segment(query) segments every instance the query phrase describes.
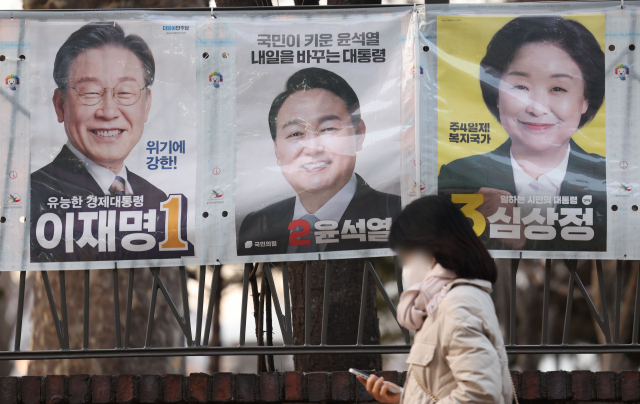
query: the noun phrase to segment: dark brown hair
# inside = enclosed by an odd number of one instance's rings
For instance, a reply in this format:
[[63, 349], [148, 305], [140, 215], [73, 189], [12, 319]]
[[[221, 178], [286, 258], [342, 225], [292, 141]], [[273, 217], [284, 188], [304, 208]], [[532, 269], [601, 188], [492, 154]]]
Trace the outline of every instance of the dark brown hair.
[[497, 280], [497, 269], [493, 259], [484, 245], [475, 233], [468, 219], [453, 202], [443, 196], [432, 195], [423, 197], [407, 205], [392, 225], [389, 239], [391, 248], [397, 251], [408, 250], [406, 251], [420, 250], [429, 252], [442, 267], [454, 271], [459, 278], [478, 279], [487, 280], [493, 283]]

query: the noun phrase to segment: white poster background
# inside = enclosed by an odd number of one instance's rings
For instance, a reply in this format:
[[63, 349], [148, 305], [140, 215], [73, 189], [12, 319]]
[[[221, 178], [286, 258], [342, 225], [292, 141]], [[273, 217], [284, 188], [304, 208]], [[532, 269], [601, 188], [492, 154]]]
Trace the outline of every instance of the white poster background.
[[[359, 97], [361, 117], [366, 125], [366, 134], [362, 149], [357, 155], [355, 171], [375, 190], [400, 196], [401, 186], [401, 75], [402, 55], [401, 18], [390, 18], [382, 23], [378, 17], [376, 22], [367, 21], [349, 22], [338, 19], [306, 21], [268, 22], [261, 20], [259, 24], [238, 24], [234, 26], [237, 53], [236, 60], [237, 72], [236, 85], [237, 117], [236, 192], [236, 233], [247, 214], [261, 209], [271, 204], [296, 195], [293, 189], [285, 179], [277, 163], [268, 123], [268, 113], [274, 98], [285, 89], [285, 83], [292, 74], [304, 68], [316, 67], [332, 71], [346, 80]], [[342, 49], [386, 49], [386, 62], [353, 63], [343, 62]], [[252, 64], [251, 51], [257, 56], [259, 51], [284, 49], [294, 50], [294, 64]], [[300, 35], [300, 47], [272, 48], [257, 45], [258, 34]], [[349, 46], [337, 46], [337, 33], [379, 32], [379, 46], [370, 46], [353, 43]], [[338, 51], [340, 63], [317, 62], [312, 59], [311, 63], [297, 63], [297, 50], [316, 49]], [[332, 34], [332, 47], [304, 46], [306, 34]]]
[[[153, 54], [156, 68], [154, 81], [151, 86], [152, 104], [142, 137], [125, 161], [125, 166], [132, 172], [141, 176], [166, 194], [183, 193], [188, 200], [188, 240], [195, 245], [195, 199], [197, 160], [197, 100], [195, 50], [195, 23], [175, 20], [159, 21], [115, 21], [123, 28], [125, 35], [136, 34], [146, 41]], [[63, 123], [58, 123], [52, 101], [54, 91], [57, 87], [53, 78], [53, 64], [58, 49], [72, 33], [88, 22], [48, 22], [30, 21], [28, 26], [31, 42], [30, 75], [29, 79], [31, 123], [31, 173], [52, 162], [67, 141]], [[146, 156], [169, 156], [168, 152], [150, 155], [146, 149], [148, 141], [185, 141], [185, 154], [170, 154], [177, 157], [177, 169], [148, 170]], [[113, 262], [91, 262], [91, 268], [112, 267]], [[189, 26], [189, 30], [174, 31], [162, 29], [164, 26]], [[74, 263], [46, 263], [47, 267], [54, 266], [74, 267]], [[176, 264], [179, 260], [169, 259], [166, 265]], [[79, 267], [87, 268], [87, 263], [78, 263]], [[139, 262], [140, 266], [147, 266], [150, 262]], [[128, 261], [129, 265], [138, 266], [135, 262]]]

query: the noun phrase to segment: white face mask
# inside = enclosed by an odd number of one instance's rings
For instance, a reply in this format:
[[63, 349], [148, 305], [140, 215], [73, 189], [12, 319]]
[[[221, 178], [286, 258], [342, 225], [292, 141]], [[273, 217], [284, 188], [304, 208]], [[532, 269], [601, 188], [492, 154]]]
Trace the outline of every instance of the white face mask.
[[427, 275], [436, 264], [435, 258], [430, 254], [423, 252], [413, 253], [404, 261], [402, 276], [407, 287], [409, 287], [422, 282]]

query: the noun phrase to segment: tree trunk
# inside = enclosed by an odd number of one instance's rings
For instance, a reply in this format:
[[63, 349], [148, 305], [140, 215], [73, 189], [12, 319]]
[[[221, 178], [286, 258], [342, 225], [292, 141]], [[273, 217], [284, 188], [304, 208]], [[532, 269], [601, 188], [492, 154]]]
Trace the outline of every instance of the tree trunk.
[[[69, 374], [145, 374], [151, 372], [157, 374], [185, 372], [184, 357], [142, 357], [138, 358], [40, 360], [31, 362], [28, 369], [28, 375]], [[113, 349], [116, 345], [113, 292], [113, 279], [112, 270], [91, 270], [90, 275], [90, 293], [89, 348]], [[31, 336], [31, 350], [59, 350], [60, 348], [49, 304], [41, 274], [37, 271], [37, 277], [34, 288], [34, 303]], [[149, 268], [135, 270], [131, 320], [130, 347], [139, 348], [144, 347], [153, 281]], [[65, 271], [65, 277], [70, 349], [81, 349], [83, 344], [84, 271]], [[151, 345], [155, 347], [171, 347], [184, 345], [184, 336], [161, 291], [158, 290]], [[180, 312], [184, 311], [181, 305], [180, 279], [178, 267], [161, 268], [161, 277]], [[129, 270], [121, 269], [118, 273], [121, 334], [124, 346], [128, 276]], [[49, 270], [48, 275], [59, 316], [61, 320], [59, 273]]]
[[[0, 314], [0, 330], [5, 330], [0, 333], [0, 350], [12, 350], [13, 346], [11, 338], [12, 334], [11, 330], [15, 329], [15, 315], [17, 306], [11, 307], [10, 303], [18, 299], [12, 299], [12, 292], [18, 291], [18, 285], [13, 282], [10, 272], [0, 272]], [[0, 376], [9, 376], [13, 366], [13, 362], [9, 361], [0, 361]]]
[[[365, 260], [360, 259], [333, 260], [329, 264], [331, 273], [329, 311], [328, 318], [327, 345], [352, 345], [357, 342], [358, 324]], [[350, 368], [382, 370], [382, 359], [380, 354], [363, 354], [341, 355], [311, 354], [313, 355], [294, 355], [295, 369], [299, 371], [344, 371]], [[293, 341], [295, 345], [303, 345], [305, 341], [305, 262], [289, 262], [290, 284], [292, 303]], [[325, 270], [325, 261], [312, 261], [311, 266], [312, 273], [311, 322], [311, 344], [319, 345], [321, 341]], [[375, 283], [370, 276], [367, 288], [364, 335], [363, 344], [368, 345], [380, 345], [380, 334], [377, 313]]]

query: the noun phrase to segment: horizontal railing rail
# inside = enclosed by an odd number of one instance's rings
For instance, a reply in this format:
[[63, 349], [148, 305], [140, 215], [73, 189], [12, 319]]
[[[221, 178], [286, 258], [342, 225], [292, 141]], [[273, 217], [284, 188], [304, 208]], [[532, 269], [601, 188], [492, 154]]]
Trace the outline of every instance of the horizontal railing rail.
[[[21, 341], [24, 308], [26, 271], [20, 271], [15, 336], [13, 350], [0, 351], [0, 360], [24, 360], [135, 357], [253, 355], [337, 354], [358, 353], [401, 354], [409, 352], [411, 346], [409, 332], [398, 324], [404, 338], [404, 344], [363, 345], [364, 318], [369, 276], [373, 279], [394, 318], [396, 313], [394, 304], [371, 261], [366, 260], [363, 274], [360, 312], [357, 339], [353, 345], [327, 345], [328, 316], [332, 266], [326, 260], [323, 295], [321, 339], [318, 345], [311, 344], [310, 308], [311, 304], [311, 263], [307, 262], [305, 270], [305, 345], [293, 345], [292, 310], [289, 289], [288, 263], [281, 263], [283, 296], [278, 296], [273, 274], [274, 263], [263, 263], [263, 270], [269, 284], [277, 321], [283, 336], [283, 344], [279, 346], [249, 346], [245, 343], [250, 276], [253, 268], [252, 264], [245, 264], [242, 280], [241, 321], [237, 346], [208, 346], [221, 266], [213, 266], [209, 298], [205, 303], [205, 290], [206, 266], [200, 266], [195, 331], [192, 335], [190, 317], [186, 267], [180, 267], [180, 296], [172, 296], [160, 276], [159, 268], [149, 268], [153, 276], [151, 300], [144, 348], [130, 348], [131, 317], [135, 269], [128, 269], [128, 278], [124, 340], [121, 339], [120, 304], [118, 281], [119, 268], [112, 269], [115, 332], [113, 349], [98, 349], [89, 347], [90, 318], [89, 287], [91, 271], [84, 270], [84, 295], [83, 318], [83, 349], [69, 349], [69, 319], [67, 313], [67, 297], [65, 285], [65, 271], [58, 271], [60, 314], [56, 308], [56, 302], [49, 279], [50, 272], [40, 271], [56, 331], [60, 350], [39, 351], [22, 350]], [[540, 344], [516, 344], [516, 306], [518, 302], [516, 290], [516, 276], [522, 259], [512, 259], [509, 275], [509, 334], [506, 344], [508, 354], [572, 354], [595, 353], [640, 353], [639, 335], [640, 315], [640, 276], [636, 277], [636, 284], [631, 343], [620, 343], [620, 333], [623, 269], [622, 261], [617, 261], [613, 305], [614, 319], [610, 322], [602, 260], [595, 260], [600, 311], [596, 306], [578, 273], [576, 260], [565, 260], [569, 281], [561, 344], [549, 344], [549, 303], [551, 271], [551, 260], [545, 260], [544, 290]], [[569, 334], [575, 287], [583, 294], [583, 299], [605, 339], [605, 344], [569, 344]], [[162, 293], [186, 340], [186, 347], [153, 347], [150, 343], [154, 329], [154, 319], [158, 291]], [[395, 277], [398, 293], [402, 293], [402, 271], [396, 262]], [[176, 304], [175, 299], [181, 300], [182, 312]], [[7, 274], [0, 272], [0, 283]]]

